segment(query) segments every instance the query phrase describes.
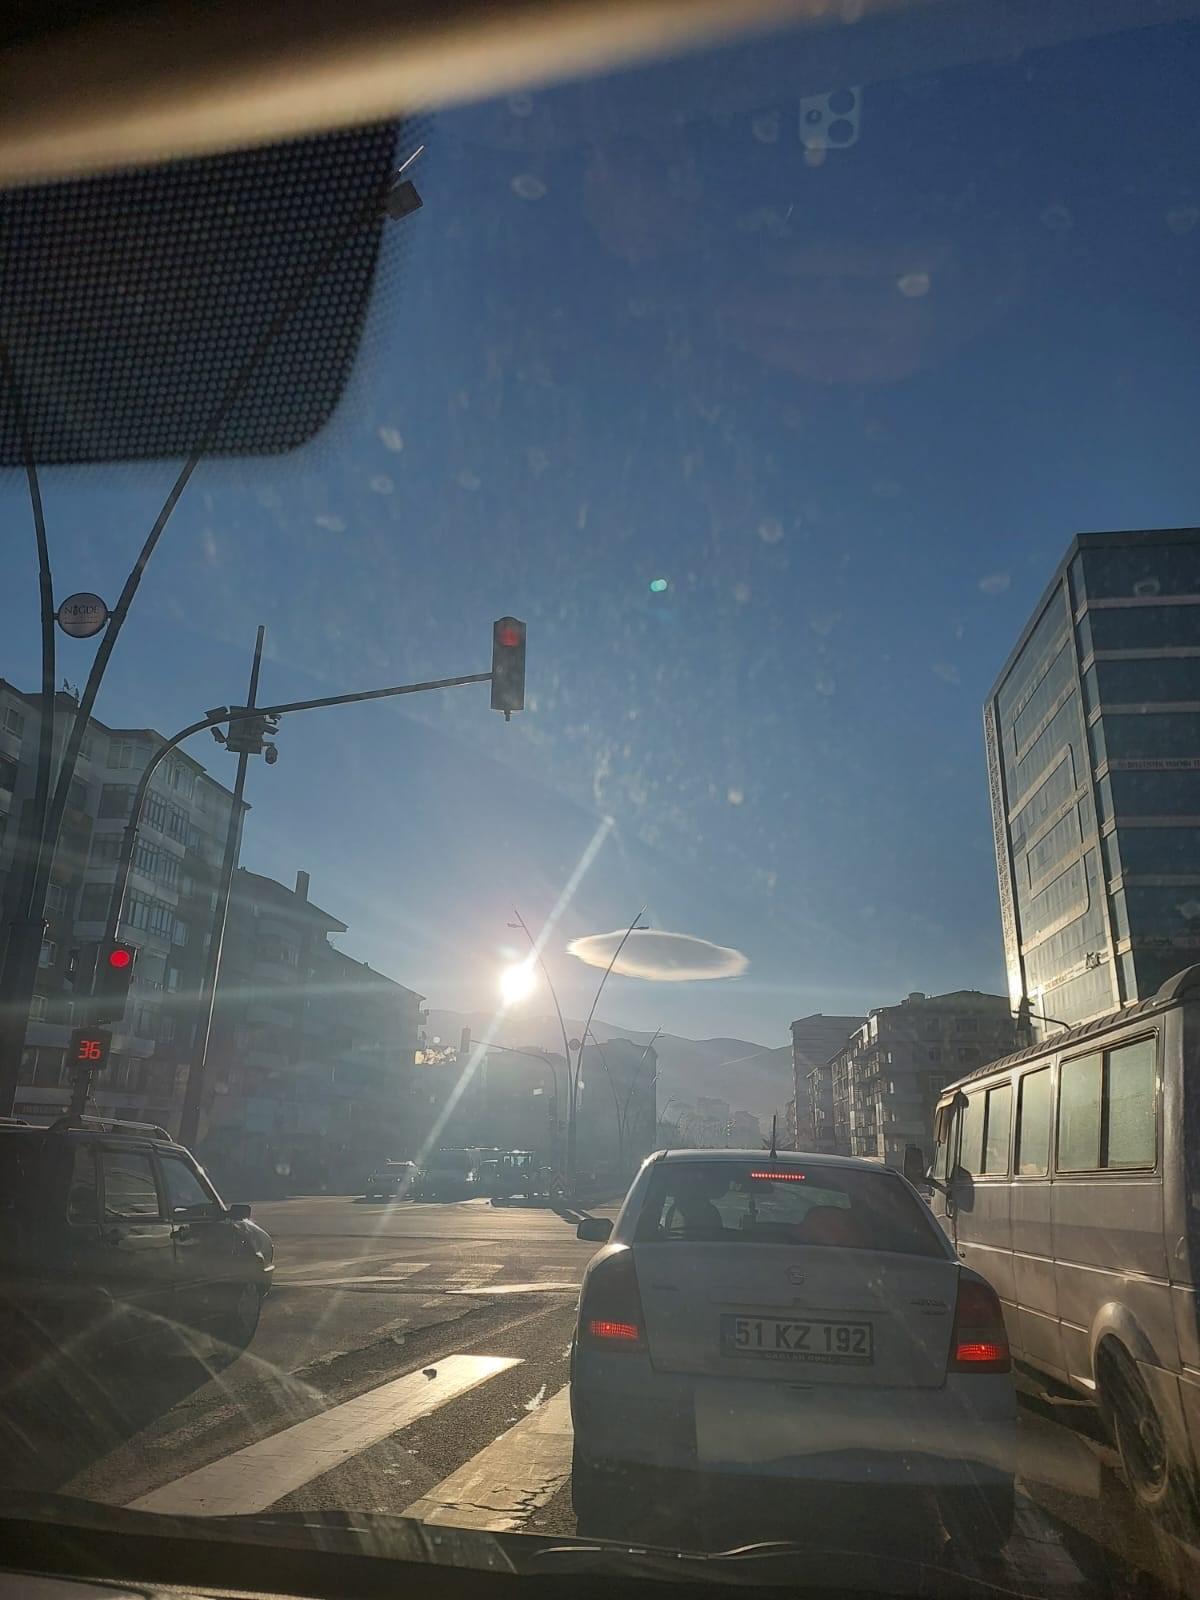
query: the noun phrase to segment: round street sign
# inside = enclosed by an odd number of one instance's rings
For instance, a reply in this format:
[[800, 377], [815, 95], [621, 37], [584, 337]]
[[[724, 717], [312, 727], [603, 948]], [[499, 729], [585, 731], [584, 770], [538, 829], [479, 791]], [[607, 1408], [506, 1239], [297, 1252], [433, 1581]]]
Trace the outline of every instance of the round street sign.
[[104, 601], [98, 595], [88, 592], [79, 592], [70, 596], [61, 603], [56, 614], [57, 621], [61, 629], [70, 637], [81, 639], [92, 637], [105, 627], [109, 618], [109, 611]]

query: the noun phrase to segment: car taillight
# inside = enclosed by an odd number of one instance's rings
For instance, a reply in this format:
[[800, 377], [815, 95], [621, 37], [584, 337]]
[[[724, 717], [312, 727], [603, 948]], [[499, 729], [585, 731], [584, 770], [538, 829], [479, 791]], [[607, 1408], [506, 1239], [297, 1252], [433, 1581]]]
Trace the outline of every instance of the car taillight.
[[1006, 1373], [1011, 1370], [1011, 1356], [1000, 1302], [995, 1292], [987, 1283], [975, 1278], [960, 1277], [951, 1341], [949, 1371], [981, 1374]]
[[588, 1274], [580, 1306], [579, 1335], [581, 1343], [594, 1348], [631, 1351], [644, 1350], [645, 1342], [643, 1315], [632, 1252], [627, 1248], [620, 1248], [596, 1263]]

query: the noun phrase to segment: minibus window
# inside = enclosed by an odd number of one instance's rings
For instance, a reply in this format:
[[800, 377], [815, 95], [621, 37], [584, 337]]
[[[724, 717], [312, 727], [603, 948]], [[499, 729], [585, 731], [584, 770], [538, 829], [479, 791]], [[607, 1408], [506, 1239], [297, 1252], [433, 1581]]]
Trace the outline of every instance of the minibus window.
[[1058, 1169], [1064, 1171], [1086, 1171], [1099, 1169], [1100, 1163], [1101, 1079], [1102, 1057], [1099, 1053], [1064, 1061], [1060, 1068], [1058, 1135]]
[[1106, 1150], [1104, 1164], [1106, 1168], [1152, 1168], [1155, 1163], [1156, 1146], [1155, 1105], [1156, 1040], [1145, 1038], [1108, 1052], [1105, 1091]]
[[982, 1092], [967, 1096], [961, 1114], [961, 1132], [958, 1162], [961, 1169], [971, 1175], [979, 1174], [982, 1164], [985, 1098]]
[[1044, 1175], [1048, 1173], [1050, 1140], [1051, 1074], [1047, 1067], [1025, 1074], [1020, 1083], [1016, 1155], [1016, 1169], [1019, 1175]]
[[1003, 1084], [989, 1091], [987, 1097], [986, 1136], [983, 1167], [983, 1173], [993, 1175], [1007, 1174], [1009, 1161], [1009, 1138], [1011, 1118], [1012, 1089], [1010, 1084]]

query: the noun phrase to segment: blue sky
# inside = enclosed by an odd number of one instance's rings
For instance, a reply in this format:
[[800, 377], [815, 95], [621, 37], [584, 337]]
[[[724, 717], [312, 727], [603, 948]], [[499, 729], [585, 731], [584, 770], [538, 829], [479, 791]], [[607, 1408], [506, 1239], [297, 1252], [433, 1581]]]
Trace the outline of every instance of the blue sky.
[[[651, 923], [744, 951], [744, 977], [673, 986], [614, 976], [601, 1012], [630, 1026], [783, 1043], [792, 1016], [888, 1003], [912, 988], [1003, 987], [980, 727], [982, 698], [1074, 531], [1196, 521], [1200, 232], [1193, 30], [1156, 28], [1082, 46], [864, 85], [857, 142], [813, 164], [798, 139], [803, 40], [760, 41], [705, 59], [442, 113], [418, 173], [426, 208], [392, 234], [358, 371], [328, 433], [294, 457], [248, 466], [205, 464], [175, 515], [111, 665], [98, 712], [111, 722], [171, 729], [240, 694], [256, 621], [269, 628], [263, 695], [279, 699], [487, 669], [492, 618], [509, 611], [528, 620], [529, 709], [506, 727], [480, 687], [285, 721], [277, 767], [252, 767], [245, 864], [288, 881], [305, 867], [315, 899], [351, 926], [341, 945], [450, 1009], [490, 1004], [512, 905], [537, 924], [607, 815], [614, 823], [548, 950], [567, 1007], [585, 1011], [597, 975], [562, 953], [568, 939], [622, 925], [645, 903]], [[169, 464], [46, 474], [58, 595], [90, 587], [112, 599], [174, 473]], [[0, 479], [11, 564], [1, 672], [30, 687], [37, 676], [32, 547], [22, 481]], [[84, 679], [92, 645], [61, 641], [59, 676]], [[196, 756], [230, 779], [233, 759], [197, 740]]]

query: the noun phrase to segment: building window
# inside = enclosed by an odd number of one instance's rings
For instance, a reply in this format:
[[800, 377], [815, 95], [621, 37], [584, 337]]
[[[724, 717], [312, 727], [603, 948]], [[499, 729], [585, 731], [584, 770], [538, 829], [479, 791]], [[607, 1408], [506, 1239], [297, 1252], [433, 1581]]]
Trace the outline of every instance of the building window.
[[66, 902], [66, 890], [64, 885], [50, 881], [47, 886], [45, 903], [47, 910], [59, 912], [64, 910]]
[[84, 759], [90, 759], [93, 753], [94, 745], [93, 739], [90, 733], [85, 733], [80, 744], [80, 756]]
[[81, 922], [104, 922], [107, 916], [111, 895], [111, 889], [109, 884], [90, 882], [84, 885], [80, 895], [78, 917]]
[[182, 843], [188, 843], [188, 822], [186, 813], [177, 807], [171, 806], [168, 813], [166, 830], [169, 836]]
[[116, 864], [121, 852], [121, 837], [117, 833], [94, 835], [91, 844], [89, 864], [99, 866]]
[[106, 819], [127, 819], [130, 810], [134, 791], [132, 785], [104, 784], [101, 790], [99, 809], [99, 817]]
[[44, 969], [52, 967], [57, 960], [58, 950], [57, 944], [53, 941], [43, 939], [39, 956], [39, 966]]
[[173, 932], [173, 941], [176, 946], [186, 946], [188, 942], [188, 927], [186, 923], [176, 919]]
[[165, 831], [168, 817], [168, 806], [164, 797], [152, 791], [148, 796], [143, 810], [142, 817], [143, 822], [159, 831]]
[[139, 840], [135, 845], [132, 860], [133, 867], [147, 875], [152, 877], [156, 875], [158, 853], [154, 847], [145, 842]]
[[195, 782], [194, 773], [181, 763], [176, 762], [171, 765], [168, 776], [169, 787], [185, 798], [190, 798], [193, 794]]
[[47, 1000], [44, 995], [34, 994], [30, 999], [29, 1015], [32, 1020], [40, 1020], [45, 1018], [47, 1006]]
[[171, 967], [167, 969], [166, 980], [166, 987], [169, 992], [174, 993], [179, 991], [181, 979], [181, 970], [176, 967]]
[[110, 740], [108, 763], [109, 768], [125, 769], [143, 765], [141, 748], [136, 742], [125, 740]]
[[5, 710], [4, 725], [5, 731], [19, 737], [23, 736], [24, 726], [24, 716], [15, 709], [10, 707]]
[[19, 769], [19, 762], [11, 756], [0, 754], [0, 788], [11, 793], [16, 787], [18, 779]]
[[68, 796], [68, 805], [77, 810], [86, 811], [88, 803], [88, 785], [80, 779], [74, 777], [69, 785]]

